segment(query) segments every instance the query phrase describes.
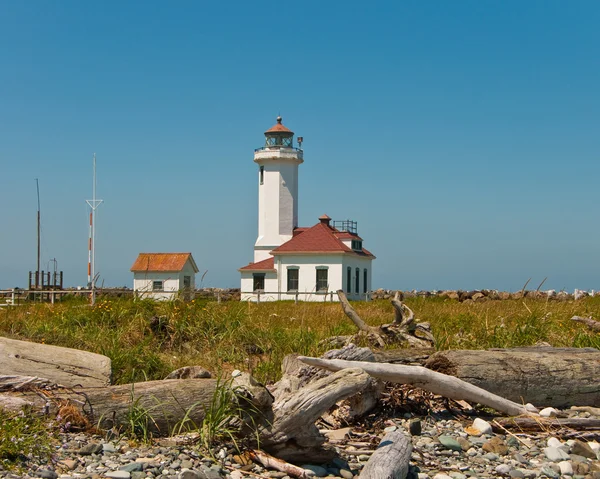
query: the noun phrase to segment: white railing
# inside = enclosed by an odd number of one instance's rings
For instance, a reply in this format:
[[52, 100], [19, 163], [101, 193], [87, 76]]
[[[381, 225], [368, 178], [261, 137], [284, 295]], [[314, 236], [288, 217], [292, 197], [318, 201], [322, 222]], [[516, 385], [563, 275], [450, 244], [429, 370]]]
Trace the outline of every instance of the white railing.
[[[292, 300], [296, 303], [300, 301], [327, 302], [338, 302], [339, 299], [336, 291], [296, 291], [274, 292], [260, 290], [258, 291], [242, 291], [240, 299], [243, 301], [254, 301], [258, 303], [263, 302], [287, 300]], [[363, 300], [370, 301], [371, 297], [371, 291], [365, 293], [353, 294], [347, 293], [349, 300]]]

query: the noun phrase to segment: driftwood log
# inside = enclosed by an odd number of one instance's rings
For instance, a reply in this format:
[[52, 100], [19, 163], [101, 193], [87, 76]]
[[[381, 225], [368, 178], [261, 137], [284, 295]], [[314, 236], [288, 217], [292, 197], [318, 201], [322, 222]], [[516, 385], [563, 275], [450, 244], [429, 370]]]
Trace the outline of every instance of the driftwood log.
[[570, 428], [578, 431], [591, 430], [600, 430], [600, 418], [561, 418], [519, 417], [513, 418], [504, 418], [493, 421], [492, 427], [495, 423], [503, 428], [510, 429], [545, 431], [556, 428]]
[[[137, 425], [142, 424], [155, 435], [168, 435], [190, 427], [200, 427], [205, 416], [205, 408], [211, 404], [219, 383], [217, 379], [176, 379], [153, 381], [99, 388], [63, 388], [40, 377], [35, 381], [29, 381], [29, 377], [14, 377], [14, 385], [28, 384], [28, 386], [0, 395], [0, 407], [14, 408], [29, 404], [35, 413], [64, 417], [68, 409], [71, 423], [77, 421], [80, 426], [96, 426], [106, 429], [122, 429], [130, 426], [133, 416]], [[247, 427], [258, 430], [260, 446], [280, 458], [288, 461], [329, 460], [336, 455], [335, 449], [323, 446], [327, 439], [316, 428], [315, 421], [338, 401], [354, 395], [366, 387], [371, 379], [368, 374], [359, 369], [346, 369], [308, 384], [292, 394], [284, 395], [275, 404], [269, 391], [246, 374], [235, 377], [231, 385], [241, 397], [240, 406], [252, 420], [247, 422]]]
[[529, 415], [533, 413], [523, 405], [504, 398], [457, 378], [440, 373], [418, 366], [408, 366], [392, 364], [373, 363], [357, 361], [333, 360], [320, 359], [300, 356], [299, 360], [313, 366], [320, 367], [334, 371], [338, 371], [347, 368], [361, 368], [370, 375], [391, 382], [403, 384], [410, 384], [451, 399], [472, 401], [495, 409], [509, 415]]
[[533, 347], [527, 348], [488, 350], [459, 350], [439, 352], [431, 356], [425, 364], [427, 368], [455, 377], [518, 403], [530, 403], [540, 406], [551, 406], [561, 408], [573, 405], [580, 406], [597, 406], [600, 402], [600, 351], [592, 348], [568, 348]]
[[355, 368], [348, 368], [309, 383], [293, 394], [280, 398], [273, 406], [273, 418], [267, 418], [266, 424], [260, 432], [261, 447], [278, 457], [291, 462], [307, 460], [326, 462], [336, 456], [335, 449], [325, 446], [326, 438], [319, 431], [315, 424], [316, 420], [337, 402], [348, 397], [355, 395], [369, 384], [370, 379], [368, 374], [361, 369]]
[[104, 387], [110, 385], [111, 375], [111, 360], [106, 356], [79, 350], [5, 338], [0, 336], [0, 375], [33, 376], [38, 376], [67, 387]]
[[410, 439], [398, 430], [385, 435], [376, 450], [362, 470], [359, 477], [363, 479], [405, 479], [408, 473], [409, 466], [412, 450], [412, 443]]
[[585, 317], [573, 316], [571, 319], [572, 321], [579, 322], [584, 324], [590, 329], [594, 331], [600, 332], [600, 322], [595, 320], [590, 317]]
[[343, 290], [338, 290], [337, 293], [343, 310], [347, 317], [352, 321], [359, 331], [357, 336], [333, 338], [332, 344], [336, 344], [340, 346], [355, 342], [362, 336], [375, 346], [383, 348], [389, 345], [406, 345], [419, 348], [428, 348], [434, 346], [435, 342], [428, 323], [417, 321], [413, 312], [410, 308], [400, 301], [398, 293], [391, 301], [395, 315], [392, 323], [376, 327], [368, 325], [358, 314], [350, 304]]
[[174, 427], [186, 417], [193, 423], [200, 425], [204, 417], [204, 410], [201, 406], [210, 404], [217, 386], [217, 379], [191, 379], [189, 380], [167, 380], [151, 381], [133, 384], [111, 386], [103, 388], [80, 388], [72, 389], [60, 388], [41, 392], [34, 390], [12, 393], [11, 397], [17, 397], [30, 403], [35, 411], [44, 412], [53, 416], [59, 415], [60, 409], [68, 405], [75, 406], [91, 425], [107, 429], [115, 428], [120, 429], [127, 425], [130, 418], [135, 415], [142, 420], [145, 410], [148, 430], [158, 435], [170, 435]]
[[[338, 402], [320, 417], [332, 427], [339, 427], [350, 422], [356, 417], [363, 415], [375, 407], [384, 389], [384, 382], [369, 376], [368, 384], [356, 394]], [[332, 375], [331, 371], [318, 368], [314, 368], [303, 363], [297, 359], [297, 353], [284, 357], [282, 364], [282, 377], [271, 389], [276, 402], [283, 397], [293, 394], [311, 382]], [[375, 361], [375, 355], [370, 349], [357, 347], [353, 343], [341, 349], [327, 351], [322, 357], [326, 359], [343, 359], [351, 361]]]

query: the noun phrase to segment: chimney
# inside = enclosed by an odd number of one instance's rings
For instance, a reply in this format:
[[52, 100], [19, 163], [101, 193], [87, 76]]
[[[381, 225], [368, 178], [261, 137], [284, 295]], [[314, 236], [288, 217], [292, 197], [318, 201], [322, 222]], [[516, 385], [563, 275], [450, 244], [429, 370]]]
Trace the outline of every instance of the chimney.
[[320, 217], [319, 218], [320, 223], [325, 225], [328, 226], [329, 226], [331, 219], [328, 215], [325, 214]]

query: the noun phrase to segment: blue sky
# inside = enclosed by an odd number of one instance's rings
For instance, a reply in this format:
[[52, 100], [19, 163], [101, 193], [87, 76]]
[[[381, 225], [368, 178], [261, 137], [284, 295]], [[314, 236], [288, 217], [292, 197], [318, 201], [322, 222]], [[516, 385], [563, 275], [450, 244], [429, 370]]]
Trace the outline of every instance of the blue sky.
[[257, 233], [257, 168], [251, 156], [280, 112], [286, 125], [304, 138], [305, 163], [300, 166], [299, 224], [310, 227], [324, 212], [334, 219], [354, 219], [367, 248], [375, 253], [373, 286], [394, 289], [493, 288], [518, 291], [529, 277], [534, 288], [547, 276], [544, 288], [599, 289], [600, 227], [598, 216], [600, 165], [600, 3], [592, 1], [330, 2], [31, 2], [0, 2], [0, 201], [3, 206], [0, 227], [0, 288], [27, 285], [27, 272], [36, 268], [36, 203], [35, 178], [39, 178], [42, 209], [42, 266], [55, 257], [68, 285], [85, 285], [87, 277], [88, 210], [84, 200], [91, 198], [93, 152], [97, 155], [98, 197], [104, 200], [97, 217], [97, 269], [105, 286], [132, 286], [130, 267], [139, 251], [192, 251], [204, 277], [203, 286], [238, 287], [239, 267], [250, 262]]

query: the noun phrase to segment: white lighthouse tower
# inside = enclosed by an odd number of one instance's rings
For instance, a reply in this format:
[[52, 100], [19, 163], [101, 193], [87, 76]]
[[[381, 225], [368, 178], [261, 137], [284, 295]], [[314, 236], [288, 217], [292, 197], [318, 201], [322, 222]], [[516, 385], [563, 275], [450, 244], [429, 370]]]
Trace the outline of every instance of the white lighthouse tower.
[[254, 261], [258, 262], [271, 257], [269, 252], [291, 239], [293, 235], [293, 231], [298, 225], [298, 167], [303, 161], [303, 152], [301, 148], [301, 140], [299, 136], [299, 148], [294, 148], [293, 143], [294, 133], [282, 124], [282, 118], [279, 116], [275, 125], [265, 132], [265, 146], [254, 151], [254, 162], [259, 165], [258, 224], [258, 236], [254, 248]]

